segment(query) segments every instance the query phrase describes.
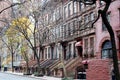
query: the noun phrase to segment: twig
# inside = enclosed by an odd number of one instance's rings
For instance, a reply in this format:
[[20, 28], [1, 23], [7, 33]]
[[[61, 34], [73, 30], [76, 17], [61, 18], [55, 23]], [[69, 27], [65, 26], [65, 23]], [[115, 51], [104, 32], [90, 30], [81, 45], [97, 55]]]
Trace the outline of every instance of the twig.
[[26, 2], [28, 1], [25, 1], [21, 3], [14, 3], [0, 11], [0, 14], [6, 10], [17, 5], [20, 5], [25, 3]]

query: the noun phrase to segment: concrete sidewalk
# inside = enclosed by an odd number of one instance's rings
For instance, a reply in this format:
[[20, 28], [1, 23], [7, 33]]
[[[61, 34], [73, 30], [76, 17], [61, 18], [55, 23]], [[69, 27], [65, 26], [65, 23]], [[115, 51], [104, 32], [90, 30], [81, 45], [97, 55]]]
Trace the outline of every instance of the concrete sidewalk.
[[61, 78], [51, 77], [49, 76], [37, 77], [33, 75], [23, 75], [23, 73], [19, 73], [8, 71], [3, 72], [5, 73], [12, 74], [22, 76], [34, 78], [45, 80], [63, 80]]

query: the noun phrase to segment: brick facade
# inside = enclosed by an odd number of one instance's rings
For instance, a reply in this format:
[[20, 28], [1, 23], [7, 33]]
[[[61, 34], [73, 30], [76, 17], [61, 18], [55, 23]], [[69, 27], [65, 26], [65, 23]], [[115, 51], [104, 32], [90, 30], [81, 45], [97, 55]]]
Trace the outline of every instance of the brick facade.
[[96, 60], [95, 58], [94, 60], [90, 60], [89, 62], [88, 69], [86, 71], [86, 77], [87, 75], [86, 79], [89, 80], [111, 80], [111, 78], [110, 73], [111, 75], [110, 70], [110, 66], [109, 62], [110, 64], [109, 60], [104, 60], [98, 59]]
[[[95, 23], [94, 28], [92, 27], [91, 29], [91, 22], [94, 21], [97, 15], [97, 10], [102, 8], [105, 6], [100, 4], [99, 0], [97, 0], [97, 5], [87, 6], [83, 4], [80, 5], [79, 2], [75, 2], [68, 0], [63, 0], [63, 2], [57, 3], [55, 4], [56, 7], [54, 11], [54, 9], [50, 12], [46, 10], [44, 14], [52, 16], [53, 18], [48, 19], [49, 24], [46, 24], [47, 27], [51, 27], [51, 32], [55, 33], [55, 36], [51, 35], [51, 33], [47, 33], [48, 35], [43, 44], [42, 43], [43, 50], [42, 48], [43, 52], [40, 55], [40, 60], [43, 60], [45, 67], [48, 66], [50, 67], [46, 67], [51, 70], [49, 70], [44, 71], [47, 76], [47, 73], [51, 73], [50, 76], [63, 77], [64, 77], [63, 66], [61, 67], [60, 65], [62, 60], [64, 61], [67, 74], [69, 77], [78, 78], [78, 74], [84, 71], [86, 76], [86, 79], [89, 80], [111, 80], [112, 73], [111, 75], [112, 69], [112, 63], [111, 59], [105, 58], [107, 59], [102, 59], [102, 53], [103, 43], [108, 40], [110, 41], [110, 37], [108, 32], [102, 30], [102, 22], [101, 18]], [[116, 46], [119, 51], [120, 47], [120, 18], [119, 20], [120, 14], [120, 5], [119, 7], [120, 0], [116, 0], [112, 2], [110, 8], [108, 12], [110, 13], [110, 23], [112, 26], [115, 33]], [[79, 47], [82, 47], [83, 50], [81, 52], [82, 56], [79, 57], [77, 53], [79, 53], [78, 52], [75, 45], [75, 43], [81, 41], [84, 43]], [[87, 60], [88, 62], [88, 69], [84, 69], [82, 62], [83, 60]], [[52, 59], [53, 61], [58, 60], [55, 63], [52, 63], [48, 65], [46, 64], [51, 62]], [[50, 0], [52, 1], [48, 4], [53, 3], [53, 0]], [[119, 56], [120, 54], [119, 55], [120, 52], [118, 52]], [[84, 56], [86, 53], [86, 57]], [[93, 54], [92, 56], [91, 58], [91, 54]], [[55, 6], [54, 5], [50, 5], [53, 6]], [[54, 68], [50, 68], [51, 67], [52, 67]], [[59, 12], [59, 16], [58, 14]]]

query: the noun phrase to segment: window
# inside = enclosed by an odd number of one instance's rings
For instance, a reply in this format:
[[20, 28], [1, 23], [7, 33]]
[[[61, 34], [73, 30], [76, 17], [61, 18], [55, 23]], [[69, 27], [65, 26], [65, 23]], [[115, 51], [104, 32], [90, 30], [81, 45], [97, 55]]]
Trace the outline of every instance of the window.
[[60, 38], [60, 34], [61, 32], [60, 33], [61, 29], [60, 27], [62, 26], [58, 26], [58, 38]]
[[61, 25], [61, 37], [64, 38], [64, 25]]
[[78, 22], [79, 26], [79, 29], [83, 28], [82, 27], [82, 20], [80, 16], [79, 20], [79, 24]]
[[58, 54], [57, 49], [57, 45], [56, 45], [54, 50], [55, 50], [53, 55], [53, 59], [57, 59], [57, 52]]
[[[104, 23], [102, 21], [102, 29], [103, 31], [107, 31], [107, 29]], [[107, 16], [108, 22], [110, 22], [110, 13], [108, 13]]]
[[65, 48], [67, 48], [66, 53], [66, 59], [70, 59], [71, 57], [71, 44], [67, 44], [69, 45]]
[[88, 15], [85, 15], [84, 18], [84, 23], [88, 23], [89, 19], [88, 20]]
[[54, 47], [55, 46], [51, 45], [51, 59], [54, 59]]
[[104, 23], [102, 21], [102, 31], [107, 31], [107, 29]]
[[46, 60], [47, 58], [47, 49], [46, 47], [44, 51], [45, 57]]
[[79, 3], [79, 9], [80, 11], [84, 9], [84, 4], [80, 2]]
[[59, 38], [60, 36], [60, 30], [58, 25], [56, 28], [56, 37]]
[[68, 35], [72, 34], [71, 33], [71, 31], [70, 26], [71, 28], [70, 23], [68, 23]]
[[86, 80], [86, 72], [78, 72], [78, 74], [77, 78], [82, 80]]
[[51, 51], [49, 46], [48, 49], [48, 58], [51, 58]]
[[85, 39], [84, 42], [85, 43], [84, 48], [85, 52], [84, 50], [84, 57], [87, 57], [88, 53], [88, 39]]
[[78, 67], [76, 68], [77, 72], [77, 79], [82, 80], [86, 80], [86, 73], [85, 69], [81, 67]]
[[51, 35], [52, 29], [50, 29], [49, 38], [51, 42], [52, 40], [52, 36], [54, 35]]
[[107, 15], [107, 18], [110, 23], [110, 11]]
[[94, 37], [90, 37], [90, 47], [93, 48], [94, 48]]
[[67, 18], [67, 7], [65, 5], [64, 10], [64, 18]]
[[56, 52], [57, 56], [57, 59], [59, 59], [60, 55], [59, 49], [60, 47], [57, 43], [57, 54]]
[[85, 39], [85, 48], [88, 48], [88, 39]]
[[72, 5], [70, 4], [68, 4], [68, 15], [69, 17], [72, 13]]
[[57, 8], [56, 11], [56, 20], [60, 19], [59, 18], [59, 8]]
[[60, 32], [60, 39], [62, 36], [62, 25], [59, 26]]
[[77, 55], [77, 51], [75, 47], [75, 42], [73, 45], [73, 57], [75, 58]]
[[78, 30], [78, 26], [79, 28], [77, 20], [73, 20], [75, 21], [75, 24], [74, 31], [75, 29], [74, 33], [77, 34]]
[[93, 57], [94, 55], [94, 37], [90, 37], [90, 57]]
[[44, 57], [44, 53], [42, 49], [41, 58], [42, 59], [46, 58]]
[[74, 23], [70, 22], [70, 27], [69, 25], [70, 29], [70, 35], [73, 35], [73, 24]]
[[68, 24], [67, 26], [66, 24], [66, 38], [68, 36], [69, 28]]
[[64, 25], [63, 34], [64, 39], [66, 36], [66, 30], [67, 32], [66, 27], [66, 25]]
[[108, 40], [104, 42], [102, 46], [102, 59], [111, 58], [112, 58], [112, 46], [110, 41]]
[[69, 58], [71, 58], [72, 54], [71, 56], [72, 50], [71, 52], [72, 48], [71, 50], [71, 44], [67, 45], [69, 46]]
[[77, 11], [77, 2], [75, 0], [73, 3], [73, 13], [76, 13]]
[[73, 35], [75, 31], [75, 19], [73, 22]]
[[92, 11], [90, 14], [90, 21], [94, 20], [94, 13]]
[[84, 4], [85, 7], [88, 7], [90, 5]]
[[56, 20], [59, 20], [61, 16], [61, 7], [58, 7], [56, 10]]
[[53, 35], [51, 35], [51, 33], [52, 31], [54, 35], [53, 28], [50, 29], [50, 33], [49, 38], [50, 36], [50, 41], [53, 41]]
[[55, 53], [56, 57], [55, 59], [59, 58], [58, 46], [59, 45], [56, 45], [56, 49]]
[[61, 7], [59, 7], [59, 17], [61, 17], [61, 11], [62, 13], [61, 8]]

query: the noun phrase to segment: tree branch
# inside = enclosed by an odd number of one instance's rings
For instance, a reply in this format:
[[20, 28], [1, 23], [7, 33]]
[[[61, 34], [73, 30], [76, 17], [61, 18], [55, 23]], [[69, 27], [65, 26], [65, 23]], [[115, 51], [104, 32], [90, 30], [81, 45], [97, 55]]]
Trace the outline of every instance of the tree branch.
[[6, 10], [17, 5], [20, 5], [25, 3], [26, 2], [28, 1], [23, 1], [25, 2], [18, 3], [14, 3], [0, 11], [0, 14]]
[[92, 24], [92, 28], [93, 26], [96, 22], [97, 22], [100, 17], [100, 14], [98, 10], [98, 15], [96, 19]]

